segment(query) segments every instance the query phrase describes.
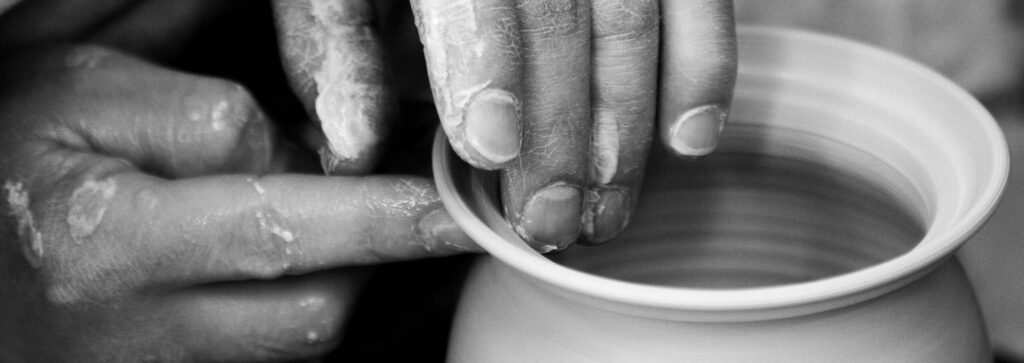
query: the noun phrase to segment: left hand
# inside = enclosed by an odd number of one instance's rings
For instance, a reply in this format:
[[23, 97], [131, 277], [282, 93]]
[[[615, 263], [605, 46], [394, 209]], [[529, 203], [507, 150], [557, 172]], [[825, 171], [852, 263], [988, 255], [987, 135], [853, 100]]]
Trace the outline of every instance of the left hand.
[[111, 50], [95, 46], [45, 47], [9, 53], [0, 62], [0, 179], [5, 197], [0, 229], [0, 319], [0, 361], [238, 361], [243, 362], [296, 360], [323, 354], [340, 341], [346, 317], [359, 291], [361, 271], [350, 267], [393, 261], [455, 254], [475, 250], [477, 246], [455, 225], [428, 179], [409, 176], [333, 177], [288, 173], [299, 159], [285, 147], [265, 113], [242, 86], [229, 81], [175, 71]]

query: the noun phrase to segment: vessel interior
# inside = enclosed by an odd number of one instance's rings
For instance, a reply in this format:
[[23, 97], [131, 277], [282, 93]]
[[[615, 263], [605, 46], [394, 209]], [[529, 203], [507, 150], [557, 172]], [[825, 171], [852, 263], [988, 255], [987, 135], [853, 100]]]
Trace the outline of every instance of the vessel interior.
[[825, 279], [873, 266], [906, 253], [922, 240], [932, 217], [924, 190], [876, 155], [827, 137], [802, 135], [796, 130], [770, 130], [762, 125], [740, 122], [726, 130], [717, 152], [698, 161], [669, 156], [660, 145], [654, 145], [638, 206], [628, 227], [619, 238], [601, 246], [576, 246], [547, 256], [555, 262], [585, 272], [625, 281], [662, 286], [708, 289], [733, 289], [775, 286]]

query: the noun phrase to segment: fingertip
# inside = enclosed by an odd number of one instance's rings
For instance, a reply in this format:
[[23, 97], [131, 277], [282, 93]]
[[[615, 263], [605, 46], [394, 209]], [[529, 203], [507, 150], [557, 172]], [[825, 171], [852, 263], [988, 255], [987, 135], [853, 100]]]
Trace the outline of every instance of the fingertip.
[[483, 252], [482, 248], [466, 234], [447, 211], [442, 206], [424, 215], [417, 224], [417, 231], [423, 238], [426, 250], [431, 252], [446, 253], [466, 253]]
[[686, 111], [667, 128], [663, 136], [665, 143], [676, 153], [681, 156], [692, 157], [699, 157], [711, 153], [717, 146], [720, 135], [724, 128], [728, 115], [727, 109], [718, 105], [702, 105]]
[[479, 169], [492, 170], [503, 168], [519, 156], [522, 144], [521, 106], [522, 52], [517, 7], [508, 0], [453, 1], [415, 1], [412, 6], [424, 51], [427, 68], [439, 117], [453, 149], [462, 160]]
[[632, 210], [632, 202], [630, 193], [626, 189], [613, 187], [611, 188], [604, 187], [590, 192], [592, 197], [588, 198], [588, 204], [583, 217], [582, 233], [584, 238], [579, 243], [586, 245], [599, 245], [612, 240], [620, 235], [629, 223]]
[[355, 175], [370, 171], [375, 165], [384, 143], [384, 139], [388, 131], [386, 125], [390, 120], [390, 116], [386, 110], [391, 105], [372, 99], [363, 99], [356, 97], [347, 99], [341, 98], [333, 101], [350, 104], [340, 107], [352, 109], [336, 110], [337, 107], [319, 107], [320, 103], [331, 103], [329, 95], [322, 93], [317, 99], [317, 114], [324, 137], [321, 152], [322, 160], [325, 166], [324, 170], [332, 175]]
[[731, 0], [699, 0], [695, 1], [665, 1], [661, 3], [664, 16], [662, 38], [662, 54], [660, 64], [660, 95], [659, 110], [663, 143], [680, 156], [695, 157], [706, 155], [714, 150], [726, 118], [737, 74], [737, 51], [734, 14]]
[[374, 146], [352, 154], [347, 157], [336, 151], [322, 129], [308, 124], [302, 128], [300, 138], [302, 143], [310, 150], [315, 150], [319, 157], [320, 171], [329, 176], [340, 176], [363, 175], [372, 172], [377, 164], [379, 153], [375, 151], [379, 145]]
[[528, 242], [541, 252], [548, 252], [566, 248], [578, 238], [581, 229], [582, 195], [580, 188], [564, 183], [555, 183], [536, 192], [527, 200], [522, 213], [514, 229]]
[[320, 159], [320, 165], [324, 174], [330, 176], [357, 175], [361, 175], [369, 173], [374, 169], [377, 160], [375, 154], [371, 153], [364, 153], [351, 158], [339, 157], [330, 147], [325, 145], [319, 148], [318, 152]]

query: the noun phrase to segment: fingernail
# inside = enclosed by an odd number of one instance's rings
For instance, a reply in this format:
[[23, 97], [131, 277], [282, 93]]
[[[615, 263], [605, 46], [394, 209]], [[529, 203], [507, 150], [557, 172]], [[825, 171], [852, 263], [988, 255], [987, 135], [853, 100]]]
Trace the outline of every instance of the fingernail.
[[467, 110], [465, 116], [465, 136], [468, 143], [479, 155], [494, 164], [502, 164], [518, 156], [521, 147], [519, 119], [516, 100], [511, 93], [501, 90], [485, 90], [476, 96]]
[[727, 118], [727, 112], [723, 109], [716, 105], [705, 105], [690, 110], [683, 114], [671, 129], [670, 146], [678, 153], [685, 156], [701, 156], [706, 155], [713, 151], [717, 145], [718, 139]]
[[418, 223], [417, 227], [419, 232], [426, 244], [424, 247], [428, 250], [448, 251], [457, 252], [481, 252], [482, 250], [457, 224], [451, 216], [443, 207], [440, 207], [422, 217]]
[[586, 213], [583, 225], [583, 233], [586, 239], [580, 243], [593, 245], [605, 243], [619, 236], [628, 224], [631, 213], [631, 202], [629, 193], [621, 189], [605, 189], [594, 192], [598, 195], [595, 201]]
[[580, 230], [580, 218], [582, 206], [582, 196], [579, 188], [565, 184], [557, 184], [545, 188], [537, 192], [527, 201], [517, 229], [522, 236], [530, 241], [548, 248], [559, 249], [565, 248], [578, 237]]

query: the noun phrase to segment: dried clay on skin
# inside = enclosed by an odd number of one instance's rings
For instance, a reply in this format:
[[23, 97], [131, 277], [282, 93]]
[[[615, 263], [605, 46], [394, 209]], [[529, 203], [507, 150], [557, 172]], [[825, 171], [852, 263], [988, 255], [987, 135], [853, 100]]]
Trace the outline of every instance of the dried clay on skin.
[[[463, 72], [471, 61], [480, 61], [491, 50], [487, 49], [490, 45], [479, 32], [478, 19], [473, 2], [460, 0], [445, 6], [420, 5], [417, 0], [413, 7], [417, 11], [416, 22], [424, 47], [429, 76], [436, 107], [443, 125], [450, 130], [456, 130], [464, 124], [467, 106], [478, 96], [485, 91], [495, 92], [491, 88], [491, 80], [485, 80], [472, 85], [457, 88], [455, 82], [470, 75], [457, 74]], [[466, 155], [466, 140], [461, 132], [451, 133], [450, 145], [461, 155]], [[518, 110], [521, 106], [517, 99], [510, 94]]]
[[[312, 75], [316, 85], [317, 93], [315, 104], [315, 111], [321, 122], [322, 129], [329, 142], [329, 146], [334, 155], [343, 159], [356, 159], [376, 142], [378, 135], [370, 121], [380, 116], [369, 113], [380, 112], [373, 107], [383, 95], [381, 85], [363, 82], [357, 79], [353, 79], [352, 68], [383, 67], [364, 55], [347, 48], [353, 39], [360, 40], [372, 38], [371, 29], [367, 26], [353, 26], [338, 22], [345, 17], [343, 6], [336, 1], [312, 0], [310, 11], [317, 24], [306, 29], [319, 56], [310, 58], [322, 61]], [[380, 72], [379, 68], [370, 72]]]
[[617, 120], [609, 117], [600, 117], [598, 113], [595, 118], [594, 132], [592, 144], [591, 179], [596, 183], [602, 185], [610, 183], [615, 175], [618, 167], [619, 145], [619, 133]]
[[226, 126], [226, 124], [231, 121], [225, 119], [229, 106], [228, 102], [225, 100], [221, 100], [214, 105], [210, 111], [211, 127], [214, 131], [222, 131]]
[[102, 222], [108, 206], [116, 191], [117, 187], [113, 180], [108, 179], [103, 181], [88, 180], [73, 192], [68, 203], [69, 207], [66, 220], [72, 240], [76, 243], [81, 243], [95, 232], [97, 228]]
[[[256, 211], [255, 215], [259, 230], [269, 234], [286, 243], [290, 243], [296, 241], [297, 237], [292, 231], [284, 227], [280, 220], [284, 219], [273, 209], [264, 207]], [[267, 190], [254, 178], [250, 177], [245, 179], [252, 187], [258, 198], [262, 199], [266, 197]], [[285, 251], [289, 254], [293, 251], [289, 248]]]
[[30, 200], [29, 195], [21, 182], [6, 181], [4, 187], [11, 216], [15, 218], [18, 225], [17, 234], [22, 247], [23, 253], [30, 264], [35, 267], [39, 267], [44, 254], [42, 238], [42, 234], [37, 228], [32, 214], [30, 210]]
[[258, 211], [256, 214], [257, 221], [259, 229], [264, 232], [269, 233], [282, 241], [286, 243], [294, 242], [296, 238], [295, 234], [289, 230], [281, 226], [281, 223], [278, 222], [279, 218], [272, 217], [272, 213], [262, 211]]

